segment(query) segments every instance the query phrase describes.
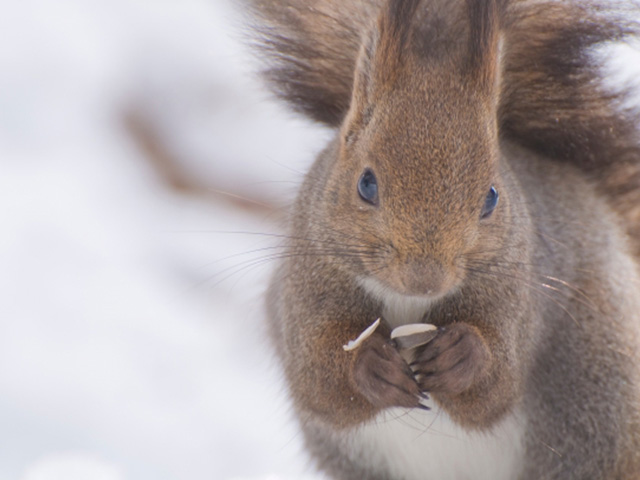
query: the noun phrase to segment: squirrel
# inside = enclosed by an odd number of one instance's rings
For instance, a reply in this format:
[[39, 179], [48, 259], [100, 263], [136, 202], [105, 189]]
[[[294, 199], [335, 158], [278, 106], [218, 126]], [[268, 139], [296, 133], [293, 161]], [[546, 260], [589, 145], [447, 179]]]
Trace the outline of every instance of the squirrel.
[[[310, 118], [334, 128], [335, 136], [308, 171], [291, 211], [288, 240], [266, 295], [269, 330], [309, 452], [321, 470], [339, 480], [510, 479], [640, 479], [640, 145], [637, 129], [638, 114], [624, 107], [625, 93], [605, 90], [595, 46], [637, 35], [632, 5], [572, 0], [249, 0], [262, 46], [272, 60], [265, 75], [279, 95]], [[438, 334], [407, 361], [389, 335], [393, 328], [412, 323], [435, 324]], [[380, 326], [352, 352], [342, 347], [380, 317]]]

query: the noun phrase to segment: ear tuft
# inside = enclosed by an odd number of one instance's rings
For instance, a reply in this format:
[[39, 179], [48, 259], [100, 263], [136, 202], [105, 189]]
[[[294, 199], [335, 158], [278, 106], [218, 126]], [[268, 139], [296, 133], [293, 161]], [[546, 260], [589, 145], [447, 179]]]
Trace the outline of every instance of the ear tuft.
[[411, 39], [413, 19], [422, 0], [388, 0], [382, 9], [377, 21], [377, 31], [378, 35], [373, 62], [377, 81], [386, 84], [393, 80], [397, 71], [402, 65], [408, 45]]
[[500, 66], [499, 40], [500, 36], [500, 23], [504, 8], [504, 0], [466, 0], [469, 19], [469, 39], [467, 68], [470, 75], [479, 82], [484, 89], [493, 90], [496, 82]]

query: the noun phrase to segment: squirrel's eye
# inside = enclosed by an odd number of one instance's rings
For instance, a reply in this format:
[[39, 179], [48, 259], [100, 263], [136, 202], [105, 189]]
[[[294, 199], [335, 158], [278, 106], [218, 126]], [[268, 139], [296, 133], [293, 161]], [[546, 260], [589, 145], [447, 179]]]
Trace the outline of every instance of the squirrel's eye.
[[482, 210], [481, 217], [483, 219], [488, 217], [492, 214], [498, 203], [499, 197], [498, 192], [494, 186], [492, 186], [489, 191], [485, 199], [485, 202]]
[[377, 180], [374, 174], [370, 169], [366, 169], [361, 176], [358, 182], [358, 192], [361, 198], [365, 201], [371, 204], [376, 205], [378, 201], [378, 189]]

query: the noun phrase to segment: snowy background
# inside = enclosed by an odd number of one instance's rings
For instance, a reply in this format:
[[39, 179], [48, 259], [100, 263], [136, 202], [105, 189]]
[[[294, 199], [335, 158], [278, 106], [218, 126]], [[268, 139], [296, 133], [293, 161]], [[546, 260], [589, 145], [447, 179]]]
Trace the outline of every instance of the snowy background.
[[290, 201], [302, 174], [329, 134], [287, 113], [272, 100], [255, 77], [256, 67], [243, 44], [242, 17], [232, 9], [231, 0], [72, 0], [3, 2], [0, 12], [0, 480], [165, 480], [296, 480], [321, 478], [309, 469], [273, 357], [265, 340], [261, 299], [277, 242], [283, 207]]
[[274, 103], [255, 77], [256, 68], [243, 45], [242, 19], [225, 0], [78, 0], [6, 2], [0, 11], [0, 480], [142, 480], [147, 479], [300, 480], [309, 470], [273, 357], [265, 341], [261, 298], [269, 272], [269, 247], [278, 243], [266, 234], [280, 232], [280, 212], [292, 196], [304, 170], [324, 142], [326, 133], [293, 117]]

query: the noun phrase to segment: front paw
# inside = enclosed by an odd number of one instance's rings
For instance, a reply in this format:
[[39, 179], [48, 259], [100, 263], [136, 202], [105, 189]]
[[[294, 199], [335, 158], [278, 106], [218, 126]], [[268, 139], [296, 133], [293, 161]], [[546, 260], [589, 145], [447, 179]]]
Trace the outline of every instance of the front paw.
[[487, 369], [490, 353], [486, 344], [475, 327], [465, 323], [455, 323], [441, 329], [437, 337], [417, 352], [415, 360], [411, 365], [416, 376], [420, 389], [427, 392], [454, 394], [459, 394], [471, 388]]
[[420, 404], [420, 398], [428, 398], [421, 391], [412, 371], [396, 349], [392, 342], [381, 335], [374, 334], [357, 349], [352, 371], [352, 378], [357, 390], [376, 408], [404, 407], [409, 408], [427, 408]]

